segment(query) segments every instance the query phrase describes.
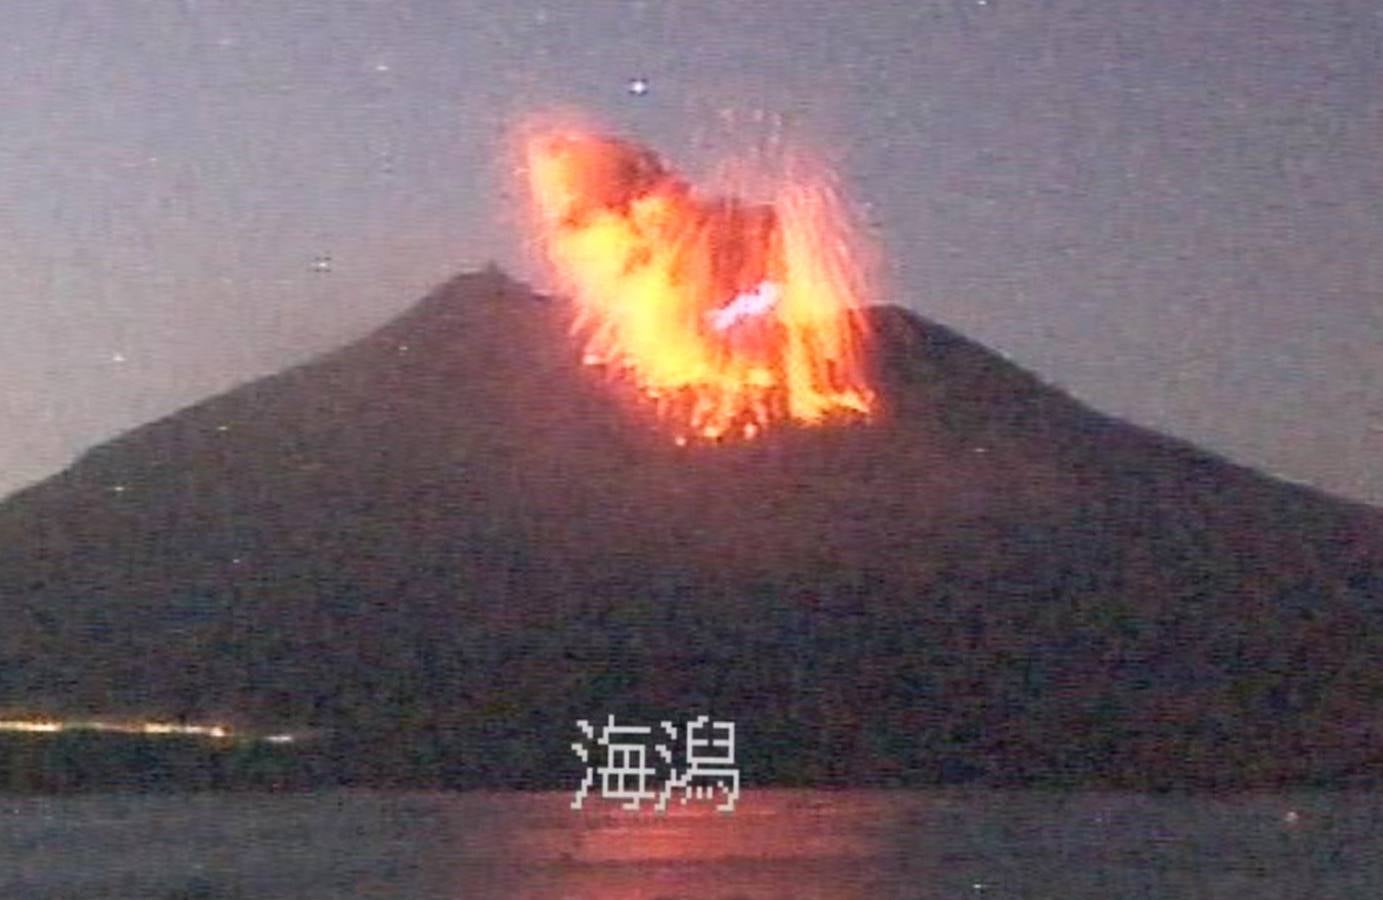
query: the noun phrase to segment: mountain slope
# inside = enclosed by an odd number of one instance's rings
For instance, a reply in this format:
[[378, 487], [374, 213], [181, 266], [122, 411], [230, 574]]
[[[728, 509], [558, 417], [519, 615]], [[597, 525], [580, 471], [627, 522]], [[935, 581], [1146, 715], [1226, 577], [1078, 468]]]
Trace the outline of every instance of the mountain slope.
[[1266, 478], [1183, 444], [1092, 412], [978, 345], [896, 308], [870, 308], [884, 415], [867, 427], [782, 430], [743, 446], [679, 448], [650, 429], [618, 391], [575, 362], [562, 305], [490, 271], [459, 277], [368, 338], [308, 364], [211, 399], [96, 448], [63, 473], [0, 505], [0, 708], [134, 710], [324, 728], [334, 769], [349, 780], [459, 784], [571, 782], [576, 718], [683, 717], [703, 710], [738, 722], [745, 781], [922, 783], [958, 779], [1208, 786], [1368, 777], [1379, 756], [1383, 678], [1374, 672], [1383, 606], [1383, 513]]

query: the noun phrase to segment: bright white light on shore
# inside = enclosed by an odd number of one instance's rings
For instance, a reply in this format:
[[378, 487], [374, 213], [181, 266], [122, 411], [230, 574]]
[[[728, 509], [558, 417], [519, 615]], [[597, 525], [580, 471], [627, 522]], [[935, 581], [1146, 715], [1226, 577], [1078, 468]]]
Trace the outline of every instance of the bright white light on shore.
[[62, 723], [54, 721], [38, 720], [0, 720], [0, 731], [28, 733], [53, 733], [61, 731], [63, 727]]
[[77, 731], [93, 731], [109, 733], [138, 734], [157, 736], [178, 735], [208, 737], [220, 739], [232, 737], [233, 730], [224, 725], [195, 725], [159, 721], [123, 722], [104, 720], [61, 720], [37, 719], [0, 719], [0, 732], [33, 733], [55, 733]]

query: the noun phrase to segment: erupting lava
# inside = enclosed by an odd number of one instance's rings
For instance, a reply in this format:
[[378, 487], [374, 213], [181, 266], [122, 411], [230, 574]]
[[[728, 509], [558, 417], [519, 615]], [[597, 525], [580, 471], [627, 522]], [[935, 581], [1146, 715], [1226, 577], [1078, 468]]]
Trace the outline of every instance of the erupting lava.
[[535, 134], [525, 144], [527, 172], [543, 247], [563, 287], [577, 303], [576, 333], [584, 342], [584, 361], [630, 381], [652, 403], [678, 442], [754, 437], [775, 422], [821, 423], [840, 416], [868, 416], [876, 402], [864, 376], [862, 318], [852, 312], [863, 302], [863, 279], [839, 205], [824, 178], [784, 177], [767, 203], [751, 204], [735, 198], [701, 198], [651, 151], [628, 141], [572, 130]]

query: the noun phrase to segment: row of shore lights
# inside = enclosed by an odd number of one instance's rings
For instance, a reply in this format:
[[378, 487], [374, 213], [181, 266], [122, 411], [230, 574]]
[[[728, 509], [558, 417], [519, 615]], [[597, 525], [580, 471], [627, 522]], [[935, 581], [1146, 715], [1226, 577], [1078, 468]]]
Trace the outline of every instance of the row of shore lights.
[[[128, 723], [94, 720], [66, 721], [50, 719], [0, 719], [0, 732], [43, 734], [70, 732], [96, 732], [161, 736], [187, 736], [204, 737], [219, 740], [231, 739], [238, 736], [229, 727], [221, 725], [199, 725], [151, 721]], [[257, 739], [274, 744], [292, 744], [295, 739], [292, 734], [270, 734]]]

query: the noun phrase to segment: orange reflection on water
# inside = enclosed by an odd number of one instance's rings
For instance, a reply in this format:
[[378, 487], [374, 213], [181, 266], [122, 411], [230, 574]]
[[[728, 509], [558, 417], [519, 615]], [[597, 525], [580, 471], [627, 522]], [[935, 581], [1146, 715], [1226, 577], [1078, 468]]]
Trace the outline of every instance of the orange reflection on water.
[[512, 805], [499, 817], [501, 829], [488, 831], [485, 846], [476, 841], [473, 853], [488, 857], [488, 866], [466, 867], [462, 894], [483, 893], [486, 885], [501, 886], [507, 896], [594, 898], [628, 900], [676, 897], [790, 896], [823, 900], [857, 900], [873, 896], [861, 873], [888, 851], [872, 824], [885, 817], [884, 797], [863, 792], [846, 792], [824, 799], [821, 791], [766, 790], [747, 793], [733, 814], [716, 812], [711, 803], [670, 806], [666, 814], [624, 811], [617, 804], [591, 797], [585, 810], [570, 810], [570, 795], [538, 794], [512, 796]]

